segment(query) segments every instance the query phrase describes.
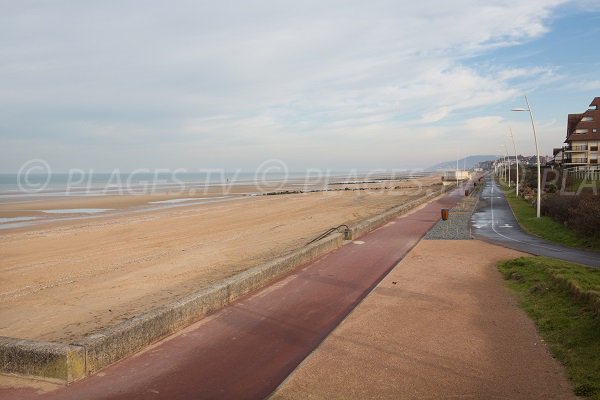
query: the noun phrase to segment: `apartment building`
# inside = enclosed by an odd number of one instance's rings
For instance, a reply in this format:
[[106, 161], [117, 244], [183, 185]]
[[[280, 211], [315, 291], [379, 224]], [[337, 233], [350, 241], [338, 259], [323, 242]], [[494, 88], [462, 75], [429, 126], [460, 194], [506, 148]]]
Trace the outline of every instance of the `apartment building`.
[[566, 168], [573, 167], [578, 167], [578, 169], [596, 169], [600, 168], [599, 160], [600, 130], [600, 97], [596, 97], [585, 112], [580, 114], [569, 114], [567, 125], [567, 137], [565, 141], [566, 145], [562, 150], [562, 163]]

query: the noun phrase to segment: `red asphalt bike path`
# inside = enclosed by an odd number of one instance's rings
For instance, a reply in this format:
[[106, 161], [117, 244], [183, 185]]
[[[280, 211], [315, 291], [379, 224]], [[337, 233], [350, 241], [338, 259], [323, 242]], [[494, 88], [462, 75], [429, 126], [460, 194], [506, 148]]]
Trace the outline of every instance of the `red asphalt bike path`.
[[456, 189], [418, 210], [400, 217], [360, 238], [361, 242], [348, 244], [328, 254], [258, 291], [243, 298], [141, 353], [121, 361], [83, 380], [49, 393], [38, 394], [32, 389], [0, 389], [0, 398], [7, 399], [207, 399], [261, 399], [267, 397], [321, 342], [417, 243], [440, 218], [440, 209], [453, 207], [461, 199], [462, 190]]

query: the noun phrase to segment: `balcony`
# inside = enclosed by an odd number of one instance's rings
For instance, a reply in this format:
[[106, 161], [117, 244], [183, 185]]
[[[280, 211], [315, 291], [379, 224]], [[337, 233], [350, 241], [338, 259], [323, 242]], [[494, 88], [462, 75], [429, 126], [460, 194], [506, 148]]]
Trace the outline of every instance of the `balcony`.
[[564, 159], [563, 163], [566, 164], [570, 164], [574, 165], [579, 164], [586, 164], [588, 163], [588, 159], [586, 158], [566, 158], [568, 159]]
[[584, 152], [588, 150], [588, 146], [586, 145], [575, 145], [568, 148], [567, 149], [566, 147], [565, 152]]

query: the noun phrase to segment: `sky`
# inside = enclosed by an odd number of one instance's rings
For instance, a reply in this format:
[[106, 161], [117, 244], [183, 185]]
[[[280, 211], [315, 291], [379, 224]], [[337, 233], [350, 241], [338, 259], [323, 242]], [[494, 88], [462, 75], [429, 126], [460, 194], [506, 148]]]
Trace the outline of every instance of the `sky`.
[[291, 171], [317, 168], [338, 170], [388, 168], [421, 168], [467, 155], [503, 153], [505, 145], [513, 152], [508, 130], [513, 132], [518, 154], [535, 154], [529, 113], [509, 111], [525, 105], [524, 94], [529, 98], [539, 136], [541, 154], [549, 154], [565, 140], [567, 114], [584, 112], [593, 98], [600, 95], [600, 2], [591, 0], [455, 1], [209, 1], [61, 1], [0, 1], [0, 172], [15, 173], [30, 159], [44, 159], [56, 173], [75, 169], [100, 171], [148, 169], [184, 169], [191, 171], [214, 168], [251, 170], [269, 160], [282, 160]]

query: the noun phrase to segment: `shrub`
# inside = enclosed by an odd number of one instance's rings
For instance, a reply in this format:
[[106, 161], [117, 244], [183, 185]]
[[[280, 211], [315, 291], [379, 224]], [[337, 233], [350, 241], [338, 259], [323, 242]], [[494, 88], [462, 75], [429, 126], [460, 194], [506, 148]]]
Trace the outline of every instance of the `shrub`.
[[587, 195], [583, 196], [573, 196], [581, 198], [575, 207], [569, 209], [568, 226], [572, 229], [581, 234], [594, 238], [600, 238], [600, 196], [596, 195]]
[[537, 190], [537, 169], [534, 167], [530, 167], [528, 166], [520, 169], [520, 186], [530, 188], [533, 190]]
[[526, 186], [521, 189], [520, 194], [524, 199], [529, 200], [533, 199], [535, 196], [536, 195], [534, 190], [531, 188], [527, 186]]
[[576, 208], [580, 200], [580, 196], [563, 196], [555, 194], [553, 195], [544, 196], [541, 206], [541, 214], [550, 217], [555, 220], [562, 223], [566, 223], [569, 221], [570, 209]]

